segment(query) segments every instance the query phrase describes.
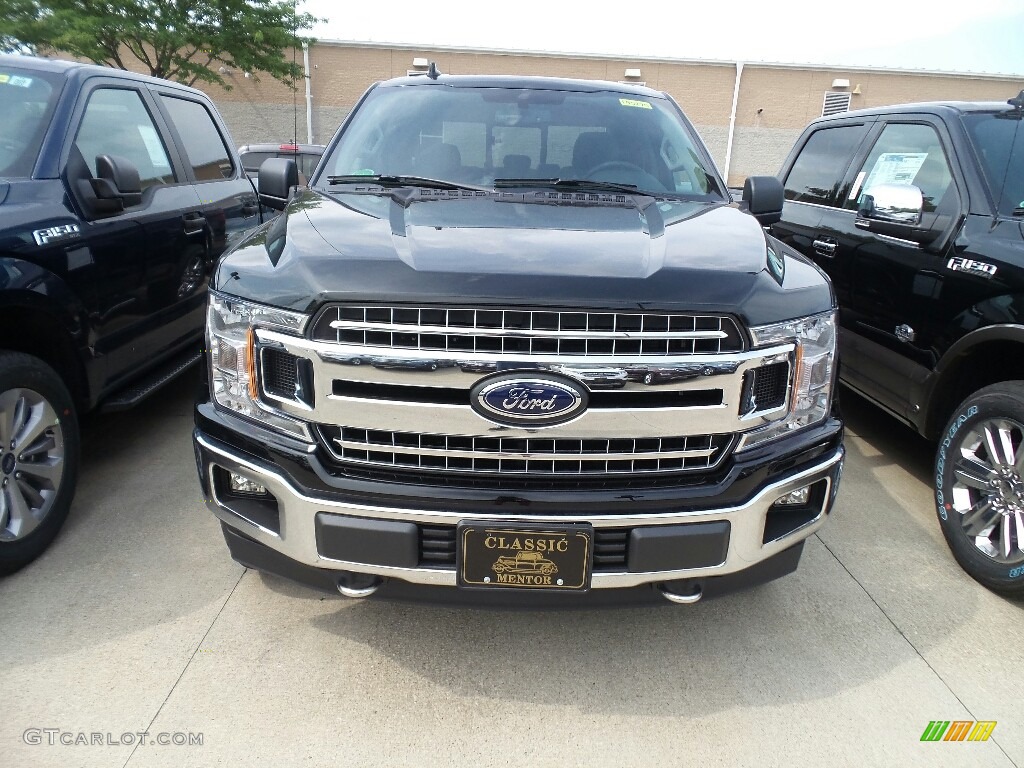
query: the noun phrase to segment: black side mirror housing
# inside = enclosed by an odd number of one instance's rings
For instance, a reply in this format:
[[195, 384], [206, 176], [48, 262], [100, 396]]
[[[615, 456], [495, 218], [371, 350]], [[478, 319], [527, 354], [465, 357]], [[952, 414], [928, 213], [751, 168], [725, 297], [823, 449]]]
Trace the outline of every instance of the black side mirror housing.
[[270, 158], [263, 162], [259, 170], [259, 181], [258, 186], [260, 203], [277, 210], [284, 210], [290, 197], [292, 189], [299, 185], [297, 165], [294, 160], [283, 158]]
[[763, 227], [768, 226], [781, 220], [784, 201], [784, 189], [780, 180], [773, 176], [753, 176], [747, 178], [744, 183], [742, 195], [742, 204], [749, 213], [754, 216]]
[[142, 191], [140, 177], [138, 170], [131, 161], [119, 156], [105, 155], [100, 155], [96, 157], [97, 178], [93, 180], [93, 190], [99, 200], [120, 199], [124, 208], [142, 204]]

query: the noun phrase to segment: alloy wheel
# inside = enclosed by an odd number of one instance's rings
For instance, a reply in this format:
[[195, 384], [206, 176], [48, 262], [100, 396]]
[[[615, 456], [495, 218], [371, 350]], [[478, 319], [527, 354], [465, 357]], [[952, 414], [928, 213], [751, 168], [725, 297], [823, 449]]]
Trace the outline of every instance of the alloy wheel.
[[64, 472], [65, 448], [63, 431], [57, 414], [51, 404], [36, 391], [24, 388], [15, 388], [0, 393], [0, 543], [23, 539], [43, 521], [53, 508]]
[[979, 551], [994, 561], [1003, 564], [1016, 564], [1024, 561], [1024, 425], [1009, 418], [993, 418], [978, 422], [966, 431], [954, 456], [954, 473], [950, 503], [959, 516], [963, 532]]

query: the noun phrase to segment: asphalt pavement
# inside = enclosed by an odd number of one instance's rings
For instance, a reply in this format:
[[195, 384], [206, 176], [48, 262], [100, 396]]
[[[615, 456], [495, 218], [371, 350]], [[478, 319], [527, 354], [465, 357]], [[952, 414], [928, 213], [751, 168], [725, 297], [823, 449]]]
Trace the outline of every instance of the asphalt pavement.
[[[798, 572], [766, 586], [689, 606], [662, 605], [569, 611], [518, 611], [340, 598], [246, 570], [230, 560], [217, 523], [202, 503], [191, 445], [192, 381], [181, 381], [129, 413], [90, 417], [83, 428], [84, 467], [72, 514], [55, 544], [34, 564], [0, 581], [0, 767], [47, 766], [500, 766], [916, 766], [1024, 767], [1024, 604], [995, 596], [968, 578], [951, 558], [934, 518], [929, 477], [933, 446], [845, 391], [848, 460], [836, 510], [825, 527], [808, 541]], [[985, 742], [920, 742], [932, 720], [997, 722]]]

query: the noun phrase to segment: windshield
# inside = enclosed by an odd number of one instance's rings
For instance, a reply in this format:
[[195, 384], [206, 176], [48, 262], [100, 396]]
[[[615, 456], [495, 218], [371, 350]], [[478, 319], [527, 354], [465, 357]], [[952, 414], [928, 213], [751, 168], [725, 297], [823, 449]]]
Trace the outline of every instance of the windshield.
[[1024, 133], [1021, 129], [1022, 119], [1017, 110], [998, 113], [976, 113], [965, 115], [964, 120], [968, 134], [976, 152], [993, 198], [997, 203], [999, 214], [1012, 215], [1016, 209], [1024, 208]]
[[0, 67], [0, 177], [12, 178], [27, 177], [31, 175], [59, 89], [60, 78], [54, 75], [8, 67]]
[[372, 175], [415, 176], [486, 187], [503, 180], [532, 180], [551, 179], [600, 181], [635, 186], [639, 192], [722, 200], [715, 173], [672, 103], [665, 98], [606, 92], [443, 86], [379, 87], [368, 96], [323, 165], [319, 183], [326, 184], [326, 176]]

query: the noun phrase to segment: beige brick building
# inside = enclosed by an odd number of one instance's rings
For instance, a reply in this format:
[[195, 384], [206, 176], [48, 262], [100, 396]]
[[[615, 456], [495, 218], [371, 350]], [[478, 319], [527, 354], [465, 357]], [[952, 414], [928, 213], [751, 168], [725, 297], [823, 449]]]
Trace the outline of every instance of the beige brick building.
[[[434, 60], [441, 72], [457, 74], [520, 74], [640, 82], [673, 95], [698, 129], [721, 170], [728, 168], [729, 184], [740, 184], [747, 175], [774, 174], [804, 125], [822, 114], [826, 93], [833, 93], [841, 108], [848, 99], [850, 109], [926, 100], [1006, 100], [1024, 88], [1024, 77], [796, 65], [674, 59], [650, 59], [343, 42], [320, 41], [309, 49], [309, 111], [303, 87], [295, 92], [265, 76], [258, 84], [240, 72], [224, 73], [233, 89], [206, 88], [221, 109], [237, 144], [266, 141], [305, 140], [310, 134], [314, 143], [326, 143], [365, 89], [375, 81], [405, 75], [414, 68], [414, 59]], [[297, 62], [303, 63], [303, 51], [296, 51]]]

